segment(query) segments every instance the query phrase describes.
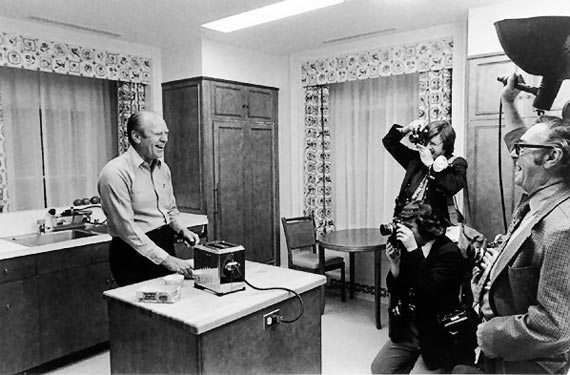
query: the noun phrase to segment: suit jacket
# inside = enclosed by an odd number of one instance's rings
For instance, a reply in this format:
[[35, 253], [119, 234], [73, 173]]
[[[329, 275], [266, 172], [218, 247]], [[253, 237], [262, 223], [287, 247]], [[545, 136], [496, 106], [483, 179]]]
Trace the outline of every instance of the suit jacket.
[[396, 208], [394, 216], [398, 214], [400, 209], [411, 197], [420, 184], [424, 177], [429, 173], [428, 181], [425, 198], [425, 202], [429, 204], [437, 215], [444, 218], [449, 219], [448, 206], [447, 197], [451, 197], [457, 193], [466, 186], [466, 179], [467, 161], [461, 157], [454, 158], [450, 166], [439, 172], [432, 171], [422, 163], [418, 152], [409, 148], [401, 143], [403, 136], [400, 132], [401, 125], [393, 125], [389, 132], [382, 140], [385, 148], [406, 171], [396, 202]]
[[[452, 338], [438, 323], [438, 317], [451, 313], [459, 307], [459, 289], [465, 269], [464, 262], [459, 249], [447, 236], [438, 236], [435, 241], [426, 259], [420, 249], [402, 253], [399, 278], [395, 279], [390, 272], [387, 277], [387, 287], [390, 293], [391, 307], [393, 307], [400, 301], [403, 308], [403, 317], [396, 317], [390, 314], [389, 334], [392, 341], [397, 342], [409, 340], [411, 320], [415, 323], [418, 331], [422, 356], [428, 368], [433, 369], [443, 367], [448, 368], [462, 361], [470, 352], [459, 352], [464, 349], [455, 347]], [[415, 307], [414, 313], [410, 313], [407, 309], [411, 302]], [[414, 296], [409, 296], [412, 288]]]
[[482, 351], [488, 356], [500, 358], [507, 362], [518, 362], [523, 367], [525, 361], [536, 363], [549, 372], [556, 372], [568, 365], [570, 350], [570, 185], [562, 183], [545, 206], [536, 213], [527, 231], [508, 242], [497, 259], [490, 275], [489, 301], [495, 317], [480, 326]]

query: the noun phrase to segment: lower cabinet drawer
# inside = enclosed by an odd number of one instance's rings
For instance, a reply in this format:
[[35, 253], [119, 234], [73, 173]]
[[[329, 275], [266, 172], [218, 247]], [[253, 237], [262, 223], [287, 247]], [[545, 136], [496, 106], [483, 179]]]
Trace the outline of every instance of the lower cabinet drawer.
[[31, 255], [29, 256], [19, 257], [2, 260], [0, 260], [0, 284], [6, 282], [33, 277], [36, 275], [36, 256]]

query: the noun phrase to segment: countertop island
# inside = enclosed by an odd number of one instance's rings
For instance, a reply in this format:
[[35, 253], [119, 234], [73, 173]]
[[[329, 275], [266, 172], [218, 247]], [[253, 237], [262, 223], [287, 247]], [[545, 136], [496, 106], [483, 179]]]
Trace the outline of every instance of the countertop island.
[[285, 320], [293, 320], [299, 313], [302, 307], [292, 293], [282, 290], [259, 291], [247, 286], [246, 290], [220, 296], [195, 288], [193, 280], [185, 280], [182, 287], [180, 300], [172, 304], [139, 303], [136, 298], [136, 290], [143, 286], [160, 285], [164, 282], [160, 278], [111, 290], [104, 292], [108, 302], [111, 357], [111, 370], [113, 374], [126, 373], [190, 373], [211, 374], [234, 373], [321, 373], [321, 337], [320, 288], [327, 281], [324, 276], [247, 261], [245, 276], [247, 281], [257, 287], [285, 287], [293, 290], [301, 295], [304, 303], [304, 312], [298, 320], [290, 324], [282, 323], [264, 329], [263, 315], [278, 309]]

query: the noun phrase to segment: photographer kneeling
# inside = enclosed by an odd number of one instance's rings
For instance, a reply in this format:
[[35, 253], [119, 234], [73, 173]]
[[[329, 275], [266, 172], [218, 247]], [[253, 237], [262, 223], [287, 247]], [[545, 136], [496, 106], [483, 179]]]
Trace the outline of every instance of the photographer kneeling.
[[[372, 373], [409, 373], [413, 370], [424, 373], [428, 370], [435, 372], [448, 372], [456, 364], [468, 360], [473, 354], [473, 348], [466, 345], [457, 345], [450, 333], [439, 323], [439, 319], [455, 311], [459, 306], [459, 290], [465, 268], [463, 259], [459, 249], [445, 234], [445, 226], [433, 212], [429, 204], [418, 202], [412, 202], [403, 207], [393, 224], [382, 226], [385, 234], [387, 227], [392, 229], [385, 252], [390, 262], [390, 271], [387, 277], [387, 286], [390, 293], [389, 328], [390, 339], [378, 353], [371, 366]], [[422, 369], [421, 362], [416, 363], [421, 354], [424, 364]]]
[[[393, 125], [382, 141], [385, 148], [406, 171], [396, 202], [394, 216], [397, 216], [404, 205], [412, 201], [423, 201], [431, 205], [434, 213], [444, 219], [449, 220], [448, 200], [466, 186], [466, 178], [467, 162], [463, 157], [453, 157], [456, 134], [450, 123], [444, 120], [434, 121], [427, 124], [421, 120], [416, 120], [405, 126]], [[411, 143], [415, 145], [416, 150], [411, 149], [400, 142], [407, 136]]]

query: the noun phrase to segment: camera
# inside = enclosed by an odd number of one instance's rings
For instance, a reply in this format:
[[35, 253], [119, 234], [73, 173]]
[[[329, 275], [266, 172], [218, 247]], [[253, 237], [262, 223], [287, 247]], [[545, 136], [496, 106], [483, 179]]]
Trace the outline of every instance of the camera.
[[398, 219], [394, 219], [392, 223], [381, 224], [380, 223], [379, 230], [382, 236], [387, 236], [391, 235], [396, 232], [397, 228], [397, 224], [401, 223]]
[[393, 223], [380, 224], [379, 229], [381, 235], [385, 236], [389, 236], [388, 241], [391, 245], [397, 248], [402, 249], [403, 245], [401, 245], [401, 242], [396, 239], [397, 233], [397, 225], [402, 222], [398, 219], [394, 218], [392, 222]]
[[471, 261], [474, 265], [480, 266], [483, 261], [483, 260], [488, 248], [492, 248], [496, 247], [494, 242], [489, 242], [486, 246], [478, 248], [474, 247], [475, 246], [470, 246], [466, 249], [466, 253], [467, 259]]
[[421, 129], [413, 129], [409, 135], [409, 140], [414, 144], [419, 144], [425, 146], [429, 143], [430, 139], [429, 133], [429, 129], [427, 126]]

